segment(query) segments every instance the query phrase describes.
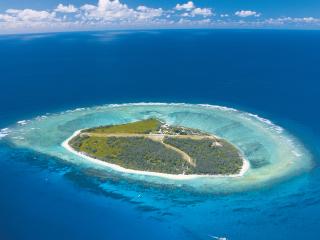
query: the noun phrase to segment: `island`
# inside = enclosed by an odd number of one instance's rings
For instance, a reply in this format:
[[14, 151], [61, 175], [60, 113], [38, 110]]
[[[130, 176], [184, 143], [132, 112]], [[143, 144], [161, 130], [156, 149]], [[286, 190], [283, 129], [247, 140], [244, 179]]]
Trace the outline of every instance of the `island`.
[[235, 146], [223, 139], [196, 129], [179, 126], [172, 126], [156, 118], [147, 119], [123, 124], [102, 126], [80, 130], [64, 142], [65, 147], [81, 156], [103, 162], [112, 166], [117, 166], [117, 169], [128, 170], [129, 172], [146, 173], [154, 173], [168, 175], [219, 176], [241, 176], [248, 168], [248, 164], [240, 152]]

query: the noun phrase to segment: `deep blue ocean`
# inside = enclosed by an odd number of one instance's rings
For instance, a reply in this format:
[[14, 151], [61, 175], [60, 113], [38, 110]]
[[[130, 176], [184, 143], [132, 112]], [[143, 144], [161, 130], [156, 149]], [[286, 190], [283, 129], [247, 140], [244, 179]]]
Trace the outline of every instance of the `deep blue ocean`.
[[[114, 186], [113, 191], [100, 188], [100, 178], [90, 178], [75, 167], [60, 160], [26, 149], [18, 148], [5, 141], [0, 141], [0, 240], [75, 239], [200, 239], [213, 239], [209, 236], [223, 236], [233, 240], [279, 239], [320, 239], [320, 172], [319, 168], [320, 142], [320, 31], [250, 30], [150, 30], [146, 31], [123, 31], [6, 35], [0, 36], [0, 130], [22, 119], [29, 119], [43, 114], [109, 103], [146, 102], [172, 102], [216, 104], [231, 107], [258, 114], [285, 128], [302, 141], [313, 156], [314, 166], [311, 171], [274, 185], [240, 193], [226, 194], [201, 194], [189, 191], [146, 186], [119, 180], [108, 179]], [[117, 192], [119, 188], [134, 192], [146, 193], [148, 200], [138, 200], [135, 195], [129, 197]]]

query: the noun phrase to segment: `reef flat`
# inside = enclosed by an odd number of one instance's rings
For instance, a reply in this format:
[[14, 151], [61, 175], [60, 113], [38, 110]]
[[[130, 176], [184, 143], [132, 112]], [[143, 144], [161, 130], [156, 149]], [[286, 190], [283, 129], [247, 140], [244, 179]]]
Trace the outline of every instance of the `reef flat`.
[[[18, 147], [29, 149], [58, 158], [85, 169], [97, 169], [116, 177], [142, 182], [143, 184], [176, 186], [203, 192], [229, 192], [242, 191], [248, 189], [264, 187], [310, 170], [313, 166], [312, 157], [309, 152], [299, 140], [284, 129], [268, 120], [251, 113], [241, 111], [236, 109], [212, 105], [204, 105], [169, 103], [133, 103], [129, 104], [112, 104], [86, 108], [79, 108], [58, 113], [47, 114], [28, 120], [22, 120], [13, 125], [1, 130], [2, 138]], [[244, 165], [238, 174], [229, 175], [189, 174], [171, 174], [142, 171], [123, 168], [118, 165], [102, 161], [83, 154], [71, 148], [66, 142], [78, 134], [81, 129], [87, 129], [103, 130], [105, 134], [111, 134], [111, 130], [116, 130], [119, 137], [121, 131], [129, 132], [123, 129], [124, 124], [132, 122], [138, 122], [144, 119], [160, 119], [171, 127], [182, 126], [187, 129], [217, 137], [228, 142], [237, 148], [244, 158]], [[189, 150], [188, 139], [169, 139], [163, 138], [163, 142], [181, 150], [191, 158], [197, 158], [197, 154]], [[149, 121], [151, 127], [156, 127], [155, 121]], [[141, 126], [136, 125], [138, 131], [145, 131]], [[106, 126], [114, 126], [112, 127], [102, 128]], [[92, 132], [89, 134], [101, 134]]]

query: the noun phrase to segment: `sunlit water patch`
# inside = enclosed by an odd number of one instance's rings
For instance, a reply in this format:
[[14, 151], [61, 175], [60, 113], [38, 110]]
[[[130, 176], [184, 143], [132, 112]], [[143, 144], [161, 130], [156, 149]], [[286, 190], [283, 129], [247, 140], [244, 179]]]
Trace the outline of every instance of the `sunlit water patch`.
[[[253, 114], [244, 112], [229, 108], [209, 105], [143, 103], [135, 104], [107, 105], [88, 108], [80, 108], [55, 114], [49, 114], [29, 120], [22, 120], [13, 126], [0, 131], [0, 138], [4, 138], [19, 147], [27, 148], [45, 154], [59, 158], [79, 167], [93, 177], [98, 177], [101, 172], [107, 174], [108, 178], [121, 179], [129, 179], [134, 184], [149, 184], [149, 186], [162, 186], [187, 189], [199, 192], [229, 192], [240, 191], [269, 185], [309, 170], [312, 166], [311, 156], [301, 142], [282, 128], [265, 119]], [[228, 177], [218, 178], [207, 177], [196, 179], [187, 179], [179, 180], [169, 179], [153, 176], [148, 176], [117, 172], [105, 166], [93, 163], [73, 154], [62, 147], [61, 143], [77, 130], [101, 125], [118, 124], [150, 118], [155, 117], [164, 120], [170, 124], [196, 128], [213, 134], [228, 140], [239, 148], [245, 157], [250, 163], [250, 168], [242, 177], [232, 178]]]

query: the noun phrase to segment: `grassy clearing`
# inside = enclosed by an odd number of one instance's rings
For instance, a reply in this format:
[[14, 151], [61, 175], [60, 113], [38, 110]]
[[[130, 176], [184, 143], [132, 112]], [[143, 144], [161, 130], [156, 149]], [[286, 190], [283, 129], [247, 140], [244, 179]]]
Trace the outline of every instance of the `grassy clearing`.
[[109, 134], [114, 133], [122, 133], [135, 134], [133, 133], [140, 134], [146, 134], [152, 132], [158, 131], [161, 125], [162, 125], [160, 121], [152, 118], [152, 119], [143, 120], [141, 121], [124, 124], [116, 125], [103, 126], [85, 130], [82, 132], [99, 133], [105, 133]]

